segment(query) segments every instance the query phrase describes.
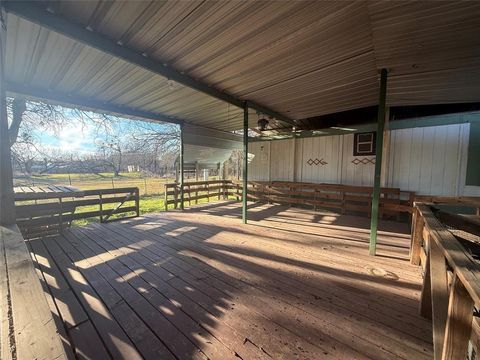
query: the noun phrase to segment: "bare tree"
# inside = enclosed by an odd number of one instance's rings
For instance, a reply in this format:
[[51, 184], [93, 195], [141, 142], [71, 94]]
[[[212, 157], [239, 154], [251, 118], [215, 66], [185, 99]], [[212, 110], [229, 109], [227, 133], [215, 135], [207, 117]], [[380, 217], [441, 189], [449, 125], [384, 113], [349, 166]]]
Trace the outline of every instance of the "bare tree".
[[[129, 165], [138, 165], [142, 170], [155, 173], [169, 164], [178, 153], [179, 145], [179, 129], [177, 125], [128, 120], [114, 116], [77, 109], [67, 109], [61, 106], [26, 100], [22, 98], [9, 98], [7, 102], [9, 117], [9, 135], [14, 163], [21, 172], [31, 174], [34, 168], [41, 173], [55, 171], [61, 168], [75, 168], [79, 171], [97, 173], [111, 170], [116, 177]], [[42, 134], [46, 132], [51, 133], [58, 133], [66, 127], [81, 127], [82, 131], [86, 126], [92, 133], [92, 146], [95, 150], [89, 150], [85, 153], [74, 153], [68, 154], [57, 149], [42, 144]]]

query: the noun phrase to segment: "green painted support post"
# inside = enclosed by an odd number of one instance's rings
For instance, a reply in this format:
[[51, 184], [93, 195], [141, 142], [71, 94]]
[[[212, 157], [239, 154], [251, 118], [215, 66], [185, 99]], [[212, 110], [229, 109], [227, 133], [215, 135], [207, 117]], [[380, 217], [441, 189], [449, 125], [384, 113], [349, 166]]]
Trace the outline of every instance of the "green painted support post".
[[179, 163], [180, 171], [179, 169], [180, 174], [179, 178], [180, 190], [180, 209], [184, 211], [184, 125], [180, 123], [180, 150]]
[[243, 172], [243, 184], [242, 205], [242, 219], [244, 224], [248, 223], [247, 222], [247, 208], [248, 174], [248, 108], [248, 103], [244, 101], [243, 107], [244, 115], [243, 138], [243, 151], [244, 155]]
[[14, 194], [13, 190], [12, 169], [10, 143], [8, 128], [8, 123], [6, 105], [6, 95], [5, 78], [4, 74], [5, 68], [6, 36], [6, 14], [3, 6], [3, 2], [0, 2], [0, 225], [8, 226], [14, 224], [16, 219], [15, 215]]
[[377, 232], [378, 225], [379, 205], [380, 197], [381, 175], [382, 156], [383, 146], [383, 139], [385, 122], [386, 108], [387, 75], [387, 69], [381, 69], [380, 89], [377, 122], [376, 141], [376, 149], [375, 168], [371, 218], [371, 228], [369, 250], [369, 254], [373, 256], [376, 254]]

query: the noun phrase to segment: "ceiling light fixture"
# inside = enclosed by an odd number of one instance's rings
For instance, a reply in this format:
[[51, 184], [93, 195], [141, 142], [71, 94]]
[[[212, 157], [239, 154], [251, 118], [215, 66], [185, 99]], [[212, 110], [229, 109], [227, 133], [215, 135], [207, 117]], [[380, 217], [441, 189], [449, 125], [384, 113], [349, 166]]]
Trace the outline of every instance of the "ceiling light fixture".
[[267, 126], [269, 125], [269, 121], [262, 116], [259, 116], [262, 114], [258, 113], [257, 112], [258, 119], [257, 123], [258, 129], [259, 131], [263, 131], [267, 130]]
[[341, 130], [346, 131], [355, 131], [358, 130], [353, 128], [339, 127], [331, 127], [331, 129]]

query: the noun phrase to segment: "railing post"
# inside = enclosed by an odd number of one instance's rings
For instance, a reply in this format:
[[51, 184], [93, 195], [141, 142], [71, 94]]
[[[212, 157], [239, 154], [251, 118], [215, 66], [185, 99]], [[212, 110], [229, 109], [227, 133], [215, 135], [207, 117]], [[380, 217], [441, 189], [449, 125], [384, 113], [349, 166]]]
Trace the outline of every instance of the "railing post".
[[373, 192], [373, 196], [371, 210], [371, 228], [369, 250], [369, 255], [375, 255], [376, 253], [378, 219], [380, 196], [381, 174], [383, 143], [384, 127], [385, 123], [386, 107], [387, 76], [387, 69], [381, 69], [380, 89], [377, 122], [376, 141], [376, 149], [375, 168]]
[[59, 206], [60, 210], [59, 217], [59, 227], [60, 231], [63, 231], [63, 212], [62, 199], [63, 198], [59, 197]]
[[432, 303], [431, 299], [432, 299], [431, 287], [430, 264], [430, 257], [427, 255], [425, 271], [423, 281], [422, 289], [420, 299], [420, 305], [419, 312], [422, 317], [429, 319], [431, 319], [432, 315]]
[[175, 183], [174, 188], [174, 208], [177, 209], [178, 205], [178, 183]]
[[8, 226], [14, 224], [16, 219], [15, 212], [15, 207], [13, 187], [13, 178], [11, 158], [11, 154], [6, 105], [5, 72], [6, 33], [7, 28], [6, 25], [6, 13], [2, 2], [0, 2], [0, 225]]
[[99, 201], [100, 217], [100, 223], [103, 223], [103, 196], [101, 192], [100, 191], [99, 197]]
[[447, 320], [443, 345], [442, 360], [462, 360], [466, 358], [469, 340], [471, 335], [474, 305], [470, 296], [462, 283], [456, 274], [454, 274], [450, 292], [448, 310]]
[[414, 207], [412, 222], [411, 244], [410, 251], [410, 260], [411, 264], [416, 265], [420, 265], [420, 257], [422, 246], [421, 248], [422, 241], [424, 221], [418, 209]]
[[139, 188], [136, 188], [135, 191], [135, 198], [136, 214], [138, 216], [140, 216], [140, 205], [139, 192]]
[[168, 196], [167, 191], [168, 193], [168, 187], [166, 183], [164, 186], [164, 201], [165, 211], [168, 211]]
[[432, 319], [433, 331], [434, 359], [441, 359], [448, 306], [448, 297], [447, 270], [444, 255], [434, 239], [430, 235], [429, 240], [429, 254], [431, 298]]

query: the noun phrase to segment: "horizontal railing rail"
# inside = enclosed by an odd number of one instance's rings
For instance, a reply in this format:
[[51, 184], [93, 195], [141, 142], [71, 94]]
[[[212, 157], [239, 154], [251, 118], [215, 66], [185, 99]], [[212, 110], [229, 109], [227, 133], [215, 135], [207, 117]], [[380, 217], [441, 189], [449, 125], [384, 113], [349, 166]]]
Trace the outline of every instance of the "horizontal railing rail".
[[[333, 209], [342, 213], [351, 212], [359, 212], [370, 216], [373, 190], [371, 187], [352, 186], [335, 184], [323, 184], [288, 182], [272, 182], [250, 181], [248, 185], [248, 200], [291, 205], [304, 205], [311, 206], [315, 209], [322, 208]], [[184, 205], [197, 204], [199, 199], [209, 199], [214, 197], [218, 199], [235, 197], [239, 202], [242, 198], [242, 183], [229, 180], [213, 180], [209, 181], [188, 182], [184, 183]], [[397, 215], [401, 213], [412, 213], [415, 193], [394, 188], [381, 188], [380, 210], [381, 214]], [[165, 188], [165, 211], [171, 204], [175, 208], [179, 208], [180, 200], [180, 185], [176, 183], [166, 183]]]
[[[17, 223], [24, 237], [29, 238], [56, 233], [65, 228], [70, 226], [72, 221], [93, 218], [99, 218], [100, 222], [105, 222], [115, 220], [121, 215], [122, 219], [139, 216], [139, 189], [136, 187], [124, 187], [126, 188], [104, 189], [86, 190], [79, 193], [66, 196], [62, 193], [58, 193], [56, 197], [54, 193], [44, 194], [46, 193], [32, 194], [20, 194], [15, 196], [16, 208], [16, 215]], [[99, 206], [95, 209], [81, 209], [86, 206]], [[116, 204], [113, 208], [110, 204]]]
[[480, 266], [470, 253], [446, 226], [436, 216], [430, 205], [423, 203], [416, 203], [413, 215], [410, 260], [412, 264], [421, 265], [424, 270], [424, 280], [422, 290], [420, 312], [423, 316], [432, 319], [433, 331], [434, 359], [465, 359], [467, 355], [468, 344], [470, 340], [473, 345], [478, 344], [479, 334], [479, 328], [477, 319], [474, 315], [475, 307], [480, 309]]
[[[210, 202], [210, 198], [216, 198], [219, 200], [228, 198], [231, 182], [228, 180], [211, 180], [207, 181], [185, 182], [183, 186], [184, 194], [184, 206], [187, 201], [189, 206], [193, 202], [197, 205], [199, 200], [204, 199]], [[165, 210], [168, 210], [168, 206], [172, 204], [175, 209], [179, 208], [180, 200], [180, 184], [176, 183], [165, 183], [164, 202]]]
[[[322, 208], [333, 209], [342, 213], [353, 212], [362, 213], [370, 217], [373, 191], [372, 187], [355, 186], [336, 184], [319, 183], [281, 182], [268, 182], [254, 181], [248, 183], [248, 200], [261, 201], [291, 205], [306, 205], [311, 206], [315, 209]], [[414, 192], [404, 191], [397, 188], [382, 188], [380, 200], [380, 215], [397, 215], [401, 213], [411, 213], [415, 194]], [[237, 190], [234, 194], [241, 198], [242, 189], [240, 183], [232, 183]]]

